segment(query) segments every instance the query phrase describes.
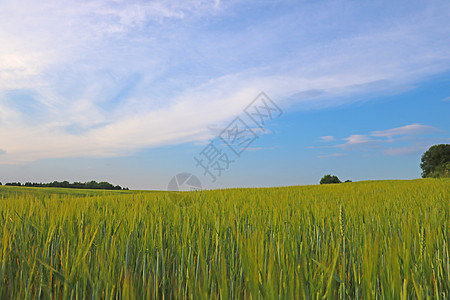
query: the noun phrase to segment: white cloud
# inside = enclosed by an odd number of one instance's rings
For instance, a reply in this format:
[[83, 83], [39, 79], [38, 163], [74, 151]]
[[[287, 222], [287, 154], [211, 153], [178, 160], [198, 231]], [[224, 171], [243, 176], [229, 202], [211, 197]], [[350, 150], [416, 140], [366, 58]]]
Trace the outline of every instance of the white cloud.
[[345, 140], [347, 140], [346, 145], [356, 145], [372, 143], [374, 141], [366, 135], [351, 135], [347, 138], [342, 139]]
[[414, 155], [415, 154], [422, 153], [430, 147], [431, 145], [425, 146], [427, 145], [415, 145], [411, 146], [408, 146], [396, 148], [389, 148], [383, 151], [384, 154], [394, 156]]
[[245, 148], [245, 151], [256, 151], [267, 150], [271, 150], [279, 148], [279, 146], [273, 146], [271, 147], [249, 147]]
[[[369, 134], [354, 134], [342, 139], [345, 143], [327, 146], [320, 148], [339, 148], [343, 150], [364, 151], [371, 151], [380, 152], [387, 155], [408, 155], [421, 153], [434, 144], [442, 143], [446, 143], [450, 141], [450, 139], [438, 137], [430, 137], [430, 135], [438, 133], [443, 133], [440, 129], [432, 126], [419, 124], [415, 123], [399, 127], [383, 130], [373, 131]], [[328, 155], [323, 155], [318, 158], [328, 157]]]
[[418, 135], [429, 134], [438, 132], [440, 131], [436, 128], [431, 126], [418, 124], [412, 124], [404, 126], [390, 129], [387, 130], [377, 131], [372, 132], [371, 135], [377, 137], [386, 137], [391, 138], [395, 136], [406, 135]]
[[331, 142], [335, 141], [335, 140], [334, 136], [323, 136], [319, 138], [321, 142]]
[[[239, 0], [225, 4], [218, 1], [92, 1], [88, 3], [71, 0], [63, 4], [55, 1], [1, 1], [0, 8], [0, 146], [7, 153], [0, 155], [0, 163], [25, 162], [43, 158], [83, 156], [105, 156], [129, 154], [142, 148], [174, 143], [203, 141], [211, 137], [210, 125], [226, 123], [239, 113], [262, 89], [285, 109], [299, 102], [306, 108], [310, 102], [320, 106], [336, 105], [353, 95], [408, 86], [424, 77], [450, 69], [449, 41], [449, 3], [440, 2], [424, 7], [420, 4], [411, 5], [407, 12], [393, 4], [392, 18], [372, 19], [366, 14], [370, 10], [355, 4], [342, 9], [339, 2], [307, 4], [291, 12], [260, 18], [257, 12], [242, 10]], [[356, 135], [348, 138], [346, 146], [371, 143], [370, 138]], [[259, 8], [269, 4], [250, 3]]]
[[322, 159], [335, 157], [339, 157], [345, 155], [342, 153], [334, 153], [326, 155], [321, 155], [317, 156], [317, 158]]

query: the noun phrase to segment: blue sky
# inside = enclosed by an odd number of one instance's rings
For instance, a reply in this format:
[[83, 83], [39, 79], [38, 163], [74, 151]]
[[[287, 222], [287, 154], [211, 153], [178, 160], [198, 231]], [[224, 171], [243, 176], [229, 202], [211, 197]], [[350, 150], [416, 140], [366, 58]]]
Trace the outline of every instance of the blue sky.
[[[68, 180], [72, 181], [103, 180], [138, 189], [165, 189], [171, 177], [180, 172], [192, 172], [209, 188], [244, 186], [273, 186], [317, 183], [322, 175], [329, 173], [351, 180], [420, 178], [419, 157], [432, 144], [450, 142], [450, 3], [446, 1], [253, 1], [65, 1], [0, 1], [0, 182]], [[237, 116], [245, 116], [243, 110], [263, 90], [282, 110], [283, 114], [267, 123], [264, 131], [249, 123], [257, 138], [240, 157], [229, 157], [234, 160], [214, 183], [193, 160]], [[219, 143], [223, 153], [230, 149]]]

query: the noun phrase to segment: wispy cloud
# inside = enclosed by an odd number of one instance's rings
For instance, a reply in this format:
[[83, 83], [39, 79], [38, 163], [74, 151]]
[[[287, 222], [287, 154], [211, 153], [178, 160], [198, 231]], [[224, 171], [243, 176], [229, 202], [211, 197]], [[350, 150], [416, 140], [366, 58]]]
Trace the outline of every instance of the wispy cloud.
[[440, 130], [432, 126], [417, 124], [411, 124], [405, 126], [379, 131], [375, 131], [371, 133], [371, 136], [378, 137], [384, 137], [391, 138], [395, 136], [410, 135], [420, 135], [427, 134], [436, 133], [440, 132]]
[[335, 140], [334, 136], [323, 136], [318, 139], [322, 142], [331, 142], [335, 141]]
[[450, 101], [450, 97], [445, 97], [447, 98], [442, 99], [442, 101]]
[[[339, 1], [302, 4], [234, 1], [230, 2], [192, 0], [188, 1], [110, 1], [96, 0], [86, 3], [72, 0], [61, 3], [53, 1], [40, 2], [7, 0], [0, 3], [0, 147], [7, 152], [0, 157], [0, 163], [24, 162], [44, 158], [58, 157], [126, 155], [143, 148], [176, 143], [203, 141], [213, 137], [208, 125], [225, 122], [238, 114], [262, 89], [285, 108], [300, 103], [306, 107], [309, 102], [325, 107], [353, 101], [351, 96], [408, 86], [429, 75], [450, 69], [449, 36], [450, 4], [445, 0], [431, 4], [411, 3], [406, 11], [401, 4], [389, 4], [389, 14], [384, 14], [383, 5], [343, 4]], [[363, 137], [349, 137], [348, 145], [364, 144]], [[379, 10], [376, 18], [370, 13], [374, 10]]]
[[350, 135], [349, 137], [345, 138], [342, 139], [347, 142], [343, 144], [338, 145], [335, 147], [339, 147], [345, 149], [352, 149], [364, 147], [369, 147], [374, 148], [372, 147], [377, 147], [378, 143], [378, 141], [374, 140], [367, 135]]
[[428, 149], [430, 145], [426, 146], [427, 145], [411, 145], [413, 146], [409, 146], [394, 148], [389, 148], [383, 151], [384, 154], [389, 155], [396, 156], [413, 155], [418, 153], [422, 153], [427, 149]]
[[317, 158], [322, 159], [335, 157], [339, 157], [345, 155], [342, 153], [334, 153], [326, 155], [321, 155], [317, 156]]
[[248, 147], [244, 150], [247, 151], [254, 151], [269, 150], [273, 150], [279, 148], [279, 146], [273, 146], [271, 147]]
[[[433, 126], [418, 124], [416, 123], [390, 129], [373, 131], [368, 134], [354, 134], [342, 139], [344, 143], [321, 147], [319, 148], [339, 148], [343, 150], [364, 151], [373, 151], [382, 153], [388, 155], [408, 155], [421, 153], [432, 145], [438, 143], [445, 143], [450, 142], [450, 138], [432, 137], [432, 135], [445, 133], [441, 130]], [[327, 155], [319, 157], [320, 158], [327, 157]], [[315, 149], [320, 147], [311, 147]]]

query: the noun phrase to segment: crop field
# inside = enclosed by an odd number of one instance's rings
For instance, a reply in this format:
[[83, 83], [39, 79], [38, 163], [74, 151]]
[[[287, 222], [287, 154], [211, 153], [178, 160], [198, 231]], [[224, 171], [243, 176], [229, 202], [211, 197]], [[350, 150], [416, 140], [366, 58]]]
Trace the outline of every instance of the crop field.
[[0, 299], [172, 299], [176, 298], [267, 299], [450, 299], [450, 180], [422, 179], [407, 181], [382, 181], [260, 189], [237, 189], [194, 192], [175, 196], [165, 192], [116, 191], [112, 192], [42, 188], [0, 187]]

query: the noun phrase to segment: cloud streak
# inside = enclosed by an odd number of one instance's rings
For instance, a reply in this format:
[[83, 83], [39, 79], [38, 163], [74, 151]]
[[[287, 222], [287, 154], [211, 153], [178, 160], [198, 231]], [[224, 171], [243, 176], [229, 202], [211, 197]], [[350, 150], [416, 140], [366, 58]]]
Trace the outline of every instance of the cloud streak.
[[413, 136], [418, 135], [420, 135], [436, 133], [440, 132], [440, 130], [434, 127], [426, 125], [416, 124], [409, 124], [411, 125], [406, 125], [404, 126], [386, 130], [382, 131], [375, 131], [371, 133], [371, 136], [377, 137], [381, 137], [392, 138], [396, 136], [413, 135]]
[[[383, 130], [373, 131], [368, 134], [354, 134], [342, 139], [345, 143], [327, 146], [323, 146], [318, 148], [339, 148], [348, 151], [357, 151], [381, 153], [387, 155], [395, 156], [412, 155], [421, 153], [434, 144], [439, 143], [446, 143], [450, 142], [450, 138], [434, 137], [432, 135], [445, 133], [441, 130], [432, 126], [419, 124], [415, 123], [399, 127]], [[336, 153], [328, 155], [322, 155], [318, 158], [323, 158], [336, 156]]]
[[326, 155], [321, 155], [317, 156], [317, 158], [322, 159], [336, 157], [340, 157], [344, 155], [343, 153], [334, 153]]
[[335, 140], [334, 136], [323, 136], [318, 139], [322, 142], [331, 142], [335, 141]]

